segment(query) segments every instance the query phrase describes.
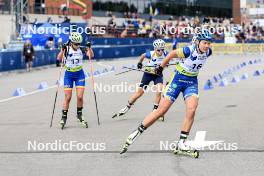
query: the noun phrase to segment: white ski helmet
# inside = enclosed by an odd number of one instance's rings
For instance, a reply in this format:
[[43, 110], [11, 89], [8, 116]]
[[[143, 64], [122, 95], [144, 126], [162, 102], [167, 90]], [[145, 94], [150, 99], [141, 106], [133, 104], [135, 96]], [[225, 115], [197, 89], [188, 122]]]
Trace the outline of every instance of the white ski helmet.
[[73, 43], [82, 43], [83, 37], [82, 39], [82, 35], [76, 32], [72, 32], [69, 38], [69, 40]]
[[154, 49], [165, 49], [165, 44], [166, 44], [164, 40], [160, 39], [158, 39], [154, 41], [153, 44]]

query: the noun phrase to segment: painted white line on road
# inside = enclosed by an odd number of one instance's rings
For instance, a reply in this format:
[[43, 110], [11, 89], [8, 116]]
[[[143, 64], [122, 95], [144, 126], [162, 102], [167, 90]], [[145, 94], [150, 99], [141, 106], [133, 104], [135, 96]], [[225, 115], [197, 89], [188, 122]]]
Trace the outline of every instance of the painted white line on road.
[[[16, 96], [0, 100], [0, 103], [4, 103], [10, 101], [20, 98], [25, 97], [31, 95], [32, 95], [46, 91], [50, 89], [56, 88], [57, 86], [58, 85], [55, 85], [51, 86], [45, 89], [41, 90], [37, 90], [24, 94], [26, 95]], [[93, 77], [98, 77], [107, 75], [114, 72], [115, 71], [109, 71], [109, 72], [98, 74], [100, 75], [96, 75]], [[91, 77], [87, 77], [86, 80], [90, 78]]]
[[110, 68], [114, 67], [113, 66], [101, 63], [102, 62], [98, 62], [97, 64], [104, 67]]
[[51, 86], [45, 89], [41, 90], [37, 90], [27, 93], [24, 95], [11, 97], [9, 98], [0, 100], [0, 103], [2, 103], [16, 99], [31, 95], [46, 91], [53, 88], [57, 87], [57, 85], [53, 85], [55, 86]]

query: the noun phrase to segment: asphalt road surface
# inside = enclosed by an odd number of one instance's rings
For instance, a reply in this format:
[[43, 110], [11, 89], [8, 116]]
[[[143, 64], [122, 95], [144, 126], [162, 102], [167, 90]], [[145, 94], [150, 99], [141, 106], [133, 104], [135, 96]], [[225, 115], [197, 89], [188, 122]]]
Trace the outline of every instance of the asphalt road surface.
[[[263, 59], [262, 55], [213, 55], [202, 69], [199, 76], [200, 99], [199, 105], [189, 140], [199, 139], [195, 134], [200, 131], [206, 131], [203, 142], [221, 141], [219, 145], [214, 145], [210, 148], [206, 146], [205, 151], [201, 151], [198, 159], [182, 156], [176, 156], [167, 149], [161, 148], [161, 143], [172, 144], [178, 138], [185, 111], [183, 99], [181, 95], [165, 116], [165, 122], [158, 121], [151, 127], [145, 131], [123, 156], [118, 153], [130, 132], [135, 129], [147, 114], [152, 111], [154, 97], [154, 93], [148, 92], [140, 99], [126, 115], [112, 120], [111, 116], [126, 104], [131, 92], [118, 92], [117, 90], [109, 91], [112, 85], [133, 85], [141, 80], [142, 72], [132, 71], [116, 76], [114, 74], [123, 71], [122, 66], [131, 66], [137, 63], [137, 58], [126, 58], [115, 60], [95, 62], [94, 69], [101, 72], [105, 69], [110, 70], [115, 66], [115, 71], [105, 73], [95, 78], [96, 85], [105, 87], [104, 91], [96, 90], [101, 125], [98, 126], [91, 84], [91, 80], [87, 78], [84, 109], [84, 117], [89, 123], [89, 129], [80, 128], [76, 120], [76, 105], [75, 90], [68, 115], [67, 127], [62, 131], [59, 126], [63, 97], [63, 89], [60, 87], [52, 129], [49, 126], [56, 89], [55, 83], [60, 69], [53, 67], [47, 67], [36, 69], [29, 73], [22, 72], [4, 73], [0, 77], [0, 175], [10, 176], [25, 175], [29, 176], [54, 175], [70, 176], [95, 175], [111, 175], [116, 176], [120, 175], [133, 176], [149, 175], [153, 176], [164, 175], [194, 175], [198, 176], [211, 175], [217, 176], [224, 175], [247, 175], [262, 176], [264, 171], [264, 142], [263, 138], [264, 128], [264, 111], [263, 107], [264, 89], [264, 61], [249, 65], [233, 72], [225, 78], [229, 81], [226, 87], [218, 87], [219, 83], [214, 83], [215, 87], [211, 90], [203, 90], [204, 83], [215, 75], [244, 62], [249, 63], [250, 60]], [[51, 149], [51, 143], [58, 143], [57, 147], [63, 144], [76, 144], [72, 149], [67, 151], [57, 148]], [[248, 79], [236, 83], [229, 83], [234, 75], [240, 76], [245, 73], [249, 75]], [[28, 94], [18, 98], [11, 98], [15, 89], [21, 87]], [[48, 89], [41, 91], [36, 91], [41, 81], [48, 83]], [[170, 67], [165, 71], [166, 82], [174, 68]], [[253, 74], [257, 69], [262, 74], [254, 78]], [[85, 70], [89, 71], [88, 61], [85, 65]], [[87, 147], [79, 151], [83, 146]], [[35, 148], [31, 147], [35, 144]]]

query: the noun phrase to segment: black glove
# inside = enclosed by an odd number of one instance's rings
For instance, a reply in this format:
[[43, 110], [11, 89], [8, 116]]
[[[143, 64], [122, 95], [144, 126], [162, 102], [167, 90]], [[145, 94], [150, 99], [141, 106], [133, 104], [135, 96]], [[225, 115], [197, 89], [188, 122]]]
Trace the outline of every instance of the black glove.
[[160, 75], [162, 75], [163, 67], [159, 66], [160, 67], [155, 68], [155, 74]]
[[140, 61], [137, 65], [138, 70], [139, 69], [142, 69], [143, 65]]
[[62, 49], [67, 50], [67, 44], [64, 43], [62, 46]]
[[91, 48], [91, 42], [87, 42], [86, 45], [87, 48]]

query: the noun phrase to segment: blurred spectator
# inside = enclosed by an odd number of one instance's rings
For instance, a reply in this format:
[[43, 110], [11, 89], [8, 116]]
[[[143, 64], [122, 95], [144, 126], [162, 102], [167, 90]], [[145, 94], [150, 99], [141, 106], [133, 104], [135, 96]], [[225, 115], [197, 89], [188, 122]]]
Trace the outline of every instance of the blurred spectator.
[[67, 13], [68, 7], [67, 9], [67, 4], [61, 4], [60, 9], [63, 15], [65, 15]]
[[71, 19], [67, 17], [69, 16], [64, 16], [64, 21], [61, 23], [70, 23], [71, 20], [69, 20]]
[[47, 23], [52, 23], [53, 21], [51, 17], [48, 17], [47, 19]]
[[121, 33], [120, 37], [122, 38], [126, 38], [128, 35], [128, 27], [126, 27], [124, 31]]
[[35, 56], [34, 48], [30, 41], [31, 40], [27, 40], [24, 45], [23, 50], [23, 54], [26, 65], [27, 72], [28, 70], [29, 72], [32, 68], [33, 62], [34, 57], [35, 58], [34, 54]]
[[[177, 37], [180, 39], [187, 39], [191, 40], [194, 34], [193, 32], [199, 32], [194, 30], [200, 28], [208, 28], [212, 33], [215, 39], [224, 41], [227, 37], [229, 41], [248, 42], [258, 40], [264, 40], [264, 28], [257, 23], [249, 22], [245, 23], [241, 25], [234, 24], [232, 18], [226, 18], [208, 17], [202, 18], [197, 16], [193, 17], [188, 17], [184, 16], [176, 17], [171, 16], [168, 20], [161, 20], [153, 19], [151, 15], [148, 21], [137, 19], [137, 14], [128, 11], [124, 13], [124, 19], [121, 26], [118, 26], [115, 22], [115, 17], [111, 18], [108, 22], [108, 26], [112, 30], [108, 30], [107, 37], [114, 37], [118, 36], [127, 37], [140, 37], [169, 38], [173, 38]], [[161, 29], [166, 29], [166, 28], [170, 30], [163, 33]], [[112, 25], [115, 27], [113, 31]]]
[[58, 48], [60, 50], [61, 49], [63, 45], [62, 38], [59, 38], [57, 44], [56, 43], [56, 48]]
[[49, 37], [45, 45], [45, 49], [47, 49], [51, 50], [55, 49], [55, 46], [53, 37]]
[[113, 28], [117, 27], [116, 26], [115, 16], [111, 16], [113, 17], [108, 21], [108, 27]]
[[108, 17], [112, 17], [113, 16], [111, 11], [106, 11], [106, 16]]
[[45, 14], [45, 7], [46, 7], [45, 3], [41, 3], [41, 13], [44, 14]]
[[32, 24], [34, 25], [38, 24], [38, 20], [39, 19], [35, 18]]

